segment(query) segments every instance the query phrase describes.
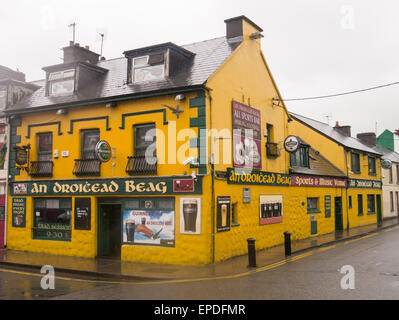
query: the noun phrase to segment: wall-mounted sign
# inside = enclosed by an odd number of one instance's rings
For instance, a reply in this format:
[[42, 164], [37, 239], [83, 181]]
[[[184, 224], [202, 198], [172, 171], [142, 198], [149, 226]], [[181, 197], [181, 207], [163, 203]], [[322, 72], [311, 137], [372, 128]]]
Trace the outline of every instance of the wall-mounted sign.
[[95, 148], [95, 152], [98, 158], [101, 162], [107, 162], [111, 159], [112, 153], [111, 148], [108, 142], [102, 140], [97, 143]]
[[175, 237], [174, 233], [175, 225], [174, 219], [175, 211], [155, 210], [124, 210], [123, 215], [123, 242], [127, 244], [142, 245], [148, 245], [170, 247], [174, 247], [175, 243]]
[[243, 169], [239, 169], [227, 168], [228, 177], [228, 181], [227, 179], [228, 184], [238, 184], [271, 185], [276, 185], [287, 186], [291, 185], [291, 179], [290, 175], [277, 173], [273, 173], [260, 171], [248, 171]]
[[382, 159], [381, 162], [381, 166], [385, 169], [390, 169], [392, 166], [392, 161], [388, 160], [386, 160]]
[[[102, 179], [74, 180], [58, 180], [36, 181], [28, 181], [12, 183], [11, 190], [11, 195], [75, 195], [161, 195], [178, 193], [173, 188], [173, 180], [183, 180], [188, 178], [183, 176], [183, 177], [136, 178]], [[183, 191], [187, 194], [202, 194], [202, 177], [199, 175], [195, 181], [191, 179], [193, 186], [192, 191]], [[180, 190], [179, 194], [183, 193]]]
[[382, 187], [382, 182], [377, 180], [371, 180], [353, 179], [349, 179], [348, 184], [348, 188], [362, 188], [381, 189]]
[[231, 206], [231, 200], [229, 196], [218, 196], [217, 199], [217, 232], [222, 232], [231, 230], [230, 229]]
[[194, 190], [194, 180], [192, 179], [175, 179], [173, 182], [173, 191], [176, 192], [193, 192]]
[[306, 176], [292, 175], [291, 178], [291, 185], [294, 186], [317, 187], [323, 187], [342, 188], [346, 188], [347, 186], [347, 180], [345, 179], [333, 178], [328, 177]]
[[259, 110], [238, 102], [234, 101], [232, 103], [232, 114], [233, 136], [233, 157], [234, 167], [241, 168], [247, 168], [262, 169], [261, 143], [261, 115]]
[[75, 198], [74, 224], [76, 230], [90, 230], [91, 228], [91, 199], [89, 198]]
[[250, 203], [251, 201], [251, 192], [250, 188], [243, 188], [243, 203]]
[[260, 195], [260, 225], [279, 223], [283, 221], [283, 209], [282, 205], [283, 203], [283, 199], [282, 195]]
[[297, 137], [295, 136], [289, 136], [285, 139], [284, 143], [284, 147], [286, 151], [292, 153], [297, 151], [299, 147], [299, 141]]
[[180, 234], [201, 234], [201, 198], [180, 198]]
[[12, 198], [12, 226], [15, 227], [20, 227], [24, 228], [26, 224], [26, 198]]
[[325, 198], [325, 217], [327, 218], [331, 217], [331, 197], [330, 195], [326, 195]]

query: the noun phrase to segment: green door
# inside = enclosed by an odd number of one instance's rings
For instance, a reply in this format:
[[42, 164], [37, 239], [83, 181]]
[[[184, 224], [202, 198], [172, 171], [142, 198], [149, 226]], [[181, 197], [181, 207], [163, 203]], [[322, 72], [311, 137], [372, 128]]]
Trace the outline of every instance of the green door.
[[106, 205], [99, 205], [98, 216], [98, 256], [108, 256], [110, 252], [110, 216], [107, 209]]
[[378, 223], [382, 223], [382, 214], [381, 199], [381, 195], [376, 195], [377, 209], [377, 221]]
[[340, 197], [335, 197], [335, 231], [342, 231], [343, 229], [343, 220], [342, 203], [342, 198]]

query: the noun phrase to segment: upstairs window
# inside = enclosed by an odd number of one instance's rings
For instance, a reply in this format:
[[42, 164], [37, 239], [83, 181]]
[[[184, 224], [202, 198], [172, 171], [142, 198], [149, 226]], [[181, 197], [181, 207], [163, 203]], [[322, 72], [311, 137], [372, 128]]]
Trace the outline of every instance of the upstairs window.
[[376, 174], [376, 159], [372, 157], [370, 157], [369, 156], [368, 161], [369, 174], [374, 175]]
[[52, 159], [52, 133], [39, 133], [37, 136], [37, 157], [38, 161], [51, 161]]
[[69, 70], [61, 71], [50, 73], [48, 80], [49, 88], [49, 95], [54, 96], [60, 95], [71, 94], [74, 92], [75, 75], [75, 71], [76, 70], [73, 69]]
[[100, 134], [99, 130], [85, 130], [83, 131], [82, 132], [82, 159], [88, 160], [89, 159], [97, 159], [95, 152], [95, 148], [100, 139]]
[[145, 125], [138, 125], [134, 126], [134, 155], [137, 157], [145, 157], [147, 148], [147, 155], [151, 154], [154, 158], [156, 155], [155, 140], [155, 132], [150, 130], [155, 130], [155, 124], [147, 124]]
[[165, 64], [164, 53], [155, 54], [134, 58], [132, 59], [133, 69], [132, 76], [133, 83], [155, 80], [163, 79], [165, 75]]
[[291, 167], [305, 167], [309, 168], [309, 147], [304, 145], [301, 145], [296, 152], [292, 153], [290, 153], [290, 159]]
[[360, 173], [360, 155], [356, 153], [351, 153], [351, 171], [354, 173]]

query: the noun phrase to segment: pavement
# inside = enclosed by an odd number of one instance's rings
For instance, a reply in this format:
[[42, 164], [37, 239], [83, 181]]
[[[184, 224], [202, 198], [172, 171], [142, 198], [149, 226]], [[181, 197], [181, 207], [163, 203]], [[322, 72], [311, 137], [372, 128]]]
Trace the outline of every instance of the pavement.
[[[52, 265], [55, 269], [56, 275], [65, 274], [80, 277], [85, 277], [103, 280], [120, 280], [135, 281], [193, 279], [227, 276], [232, 276], [246, 272], [252, 268], [248, 268], [248, 255], [239, 256], [212, 265], [198, 266], [185, 266], [152, 264], [122, 261], [118, 259], [98, 258], [82, 258], [18, 251], [3, 249], [0, 253], [0, 268], [40, 270], [43, 265]], [[358, 238], [399, 225], [399, 218], [392, 218], [383, 220], [382, 225], [373, 224], [339, 232], [316, 236], [307, 239], [291, 241], [292, 256], [311, 250]], [[264, 267], [286, 259], [284, 244], [257, 251], [256, 256], [257, 267]]]

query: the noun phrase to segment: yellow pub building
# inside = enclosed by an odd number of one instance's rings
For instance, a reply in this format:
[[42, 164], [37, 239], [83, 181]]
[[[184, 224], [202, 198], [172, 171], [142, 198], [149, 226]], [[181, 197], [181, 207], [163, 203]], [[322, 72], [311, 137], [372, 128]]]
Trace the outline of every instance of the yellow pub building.
[[[247, 238], [256, 238], [256, 249], [262, 249], [283, 243], [283, 233], [288, 230], [296, 240], [344, 229], [359, 225], [377, 222], [371, 212], [365, 211], [363, 216], [357, 215], [358, 195], [363, 195], [364, 211], [371, 202], [371, 193], [377, 203], [382, 189], [358, 186], [371, 176], [363, 171], [349, 175], [345, 160], [350, 164], [351, 151], [321, 134], [310, 133], [313, 129], [305, 125], [287, 111], [261, 50], [262, 29], [244, 15], [226, 20], [226, 36], [181, 46], [169, 42], [123, 52], [123, 57], [109, 60], [72, 41], [64, 50], [63, 64], [44, 67], [45, 80], [34, 82], [34, 91], [5, 110], [10, 126], [9, 190], [7, 216], [7, 249], [92, 258], [99, 256], [113, 256], [126, 261], [167, 264], [196, 265], [210, 264], [247, 253]], [[375, 173], [372, 180], [377, 183], [380, 179], [378, 154], [358, 147], [361, 169], [368, 154], [375, 158]]]

